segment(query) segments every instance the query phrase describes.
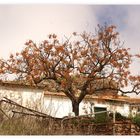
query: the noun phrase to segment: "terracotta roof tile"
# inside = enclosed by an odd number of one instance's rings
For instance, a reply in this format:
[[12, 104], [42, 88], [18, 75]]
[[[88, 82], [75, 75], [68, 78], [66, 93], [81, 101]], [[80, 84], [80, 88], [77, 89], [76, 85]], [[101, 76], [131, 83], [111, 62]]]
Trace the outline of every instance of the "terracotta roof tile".
[[[132, 98], [128, 96], [127, 97], [118, 95], [116, 96], [111, 95], [109, 96], [110, 95], [106, 96], [102, 95], [103, 96], [99, 95], [101, 96], [93, 95], [86, 95], [85, 99], [89, 99], [100, 100], [108, 100], [109, 102], [109, 100], [113, 101], [124, 102], [131, 104], [135, 104], [139, 103], [140, 105], [140, 98]], [[45, 91], [45, 94], [43, 95], [47, 96], [48, 95], [60, 97], [66, 97], [67, 99], [67, 96], [62, 92], [51, 92]]]

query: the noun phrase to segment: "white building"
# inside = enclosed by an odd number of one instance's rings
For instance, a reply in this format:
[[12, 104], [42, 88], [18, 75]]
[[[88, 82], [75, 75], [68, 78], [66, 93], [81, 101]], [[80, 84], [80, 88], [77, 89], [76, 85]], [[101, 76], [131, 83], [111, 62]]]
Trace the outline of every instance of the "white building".
[[[70, 112], [71, 114], [72, 112], [72, 107], [70, 99], [63, 93], [53, 92], [46, 91], [43, 87], [36, 87], [27, 85], [11, 83], [5, 83], [7, 82], [3, 83], [0, 83], [0, 100], [4, 97], [6, 97], [26, 107], [40, 111], [52, 116], [57, 117], [61, 117], [68, 116]], [[140, 110], [140, 99], [133, 98], [121, 96], [115, 96], [108, 91], [109, 94], [105, 94], [108, 92], [102, 93], [103, 96], [99, 95], [100, 96], [87, 95], [85, 99], [80, 103], [79, 110], [79, 114], [81, 115], [93, 113], [98, 110], [102, 110], [113, 111], [118, 112], [125, 116], [129, 116], [130, 115], [135, 116]]]
[[[80, 115], [90, 114], [93, 113], [98, 110], [105, 110], [113, 112], [118, 112], [124, 116], [128, 117], [129, 116], [131, 115], [134, 116], [140, 111], [140, 99], [133, 98], [121, 96], [111, 96], [113, 95], [95, 96], [87, 95], [85, 99], [80, 103], [79, 112]], [[67, 116], [70, 112], [72, 112], [71, 102], [68, 98], [64, 93], [51, 93], [47, 91], [46, 91], [44, 95], [44, 104], [47, 110], [48, 113], [49, 111], [51, 115], [59, 117]]]

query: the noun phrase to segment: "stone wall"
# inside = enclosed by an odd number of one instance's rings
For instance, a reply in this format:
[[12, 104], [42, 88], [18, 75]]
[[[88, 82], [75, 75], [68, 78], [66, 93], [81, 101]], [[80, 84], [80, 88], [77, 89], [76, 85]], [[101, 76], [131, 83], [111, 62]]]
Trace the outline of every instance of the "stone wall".
[[[75, 124], [68, 122], [70, 123], [67, 123], [63, 124], [63, 135], [140, 135], [140, 127], [139, 127], [136, 125], [130, 122], [121, 122], [111, 123], [97, 124], [91, 123], [89, 124], [88, 122], [84, 122], [80, 123], [82, 122], [76, 124], [75, 122]], [[55, 126], [56, 131], [57, 129], [56, 130], [57, 127]]]

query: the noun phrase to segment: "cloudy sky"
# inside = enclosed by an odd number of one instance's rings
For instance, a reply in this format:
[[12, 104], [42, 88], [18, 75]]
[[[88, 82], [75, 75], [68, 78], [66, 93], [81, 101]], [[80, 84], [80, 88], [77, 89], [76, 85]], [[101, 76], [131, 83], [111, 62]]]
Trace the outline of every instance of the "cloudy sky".
[[[1, 3], [0, 8], [0, 58], [7, 58], [10, 53], [14, 53], [23, 49], [25, 42], [29, 39], [31, 39], [38, 43], [45, 39], [49, 33], [55, 33], [62, 37], [66, 34], [68, 36], [75, 31], [78, 32], [86, 31], [89, 32], [93, 32], [97, 24], [104, 24], [105, 22], [109, 24], [113, 24], [117, 26], [119, 33], [120, 31], [120, 36], [121, 40], [125, 42], [124, 46], [131, 48], [131, 53], [140, 52], [140, 21], [139, 14], [140, 16], [140, 5], [135, 6], [129, 5], [130, 6], [124, 5], [83, 5], [56, 5], [38, 4], [34, 5], [32, 4], [24, 5], [26, 4], [18, 5], [2, 5]], [[133, 63], [132, 70], [133, 73], [138, 74], [140, 73], [139, 65], [140, 61], [135, 63]]]
[[[94, 15], [94, 9], [92, 12], [92, 7], [90, 6], [59, 5], [0, 5], [0, 53], [0, 57], [7, 57], [9, 53], [14, 52], [23, 48], [23, 44], [24, 44], [26, 40], [31, 39], [37, 42], [39, 42], [46, 38], [49, 33], [55, 33], [62, 36], [67, 35], [69, 35], [75, 31], [81, 32], [81, 31], [85, 30], [90, 31], [92, 26], [94, 29], [97, 21], [95, 16]], [[95, 8], [97, 7], [93, 7], [93, 9]]]

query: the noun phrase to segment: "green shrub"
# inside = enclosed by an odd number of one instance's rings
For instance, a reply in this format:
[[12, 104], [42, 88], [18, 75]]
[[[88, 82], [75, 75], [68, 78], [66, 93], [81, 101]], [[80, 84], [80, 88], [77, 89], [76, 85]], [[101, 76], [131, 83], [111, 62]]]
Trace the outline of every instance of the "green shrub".
[[116, 115], [116, 120], [121, 121], [128, 119], [127, 118], [119, 113], [117, 111], [115, 115]]
[[136, 125], [140, 127], [140, 115], [136, 115], [133, 119], [132, 117], [132, 122], [136, 124]]
[[109, 117], [108, 117], [107, 113], [103, 113], [99, 114], [96, 114], [95, 117], [94, 122], [97, 123], [105, 123], [109, 121]]
[[[123, 121], [127, 120], [127, 117], [124, 116], [117, 112], [115, 114], [115, 120], [118, 121]], [[113, 113], [110, 113], [109, 117], [110, 116], [113, 120]]]

